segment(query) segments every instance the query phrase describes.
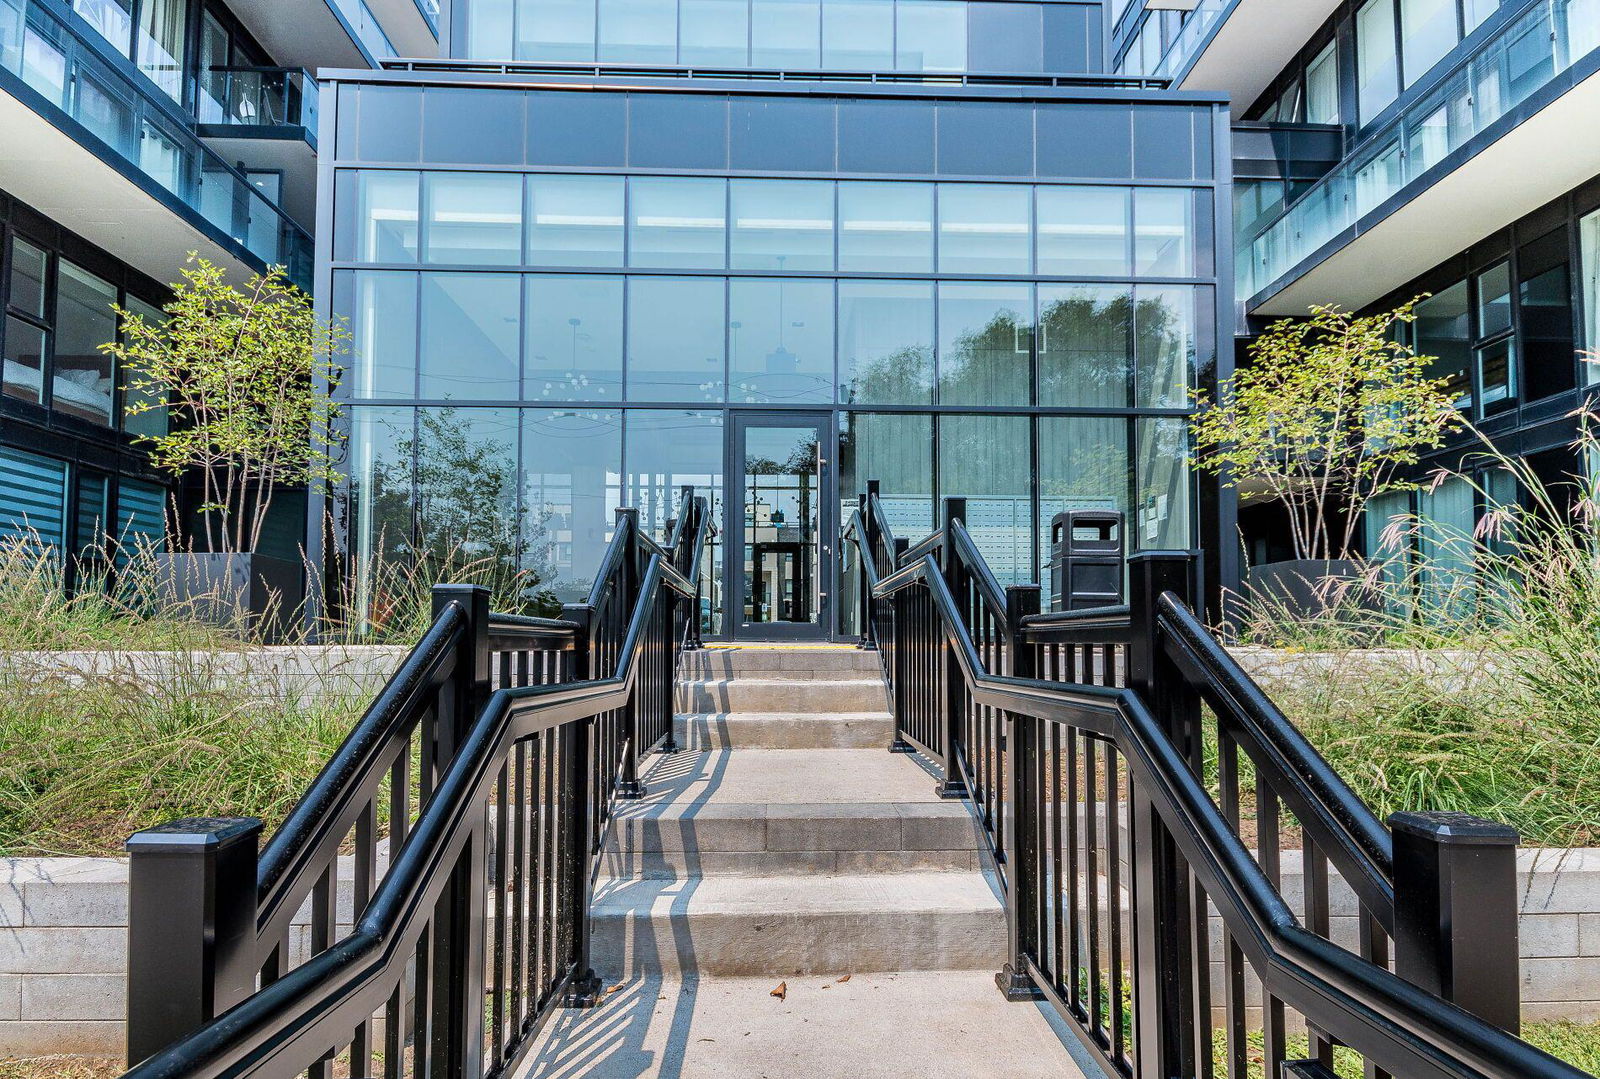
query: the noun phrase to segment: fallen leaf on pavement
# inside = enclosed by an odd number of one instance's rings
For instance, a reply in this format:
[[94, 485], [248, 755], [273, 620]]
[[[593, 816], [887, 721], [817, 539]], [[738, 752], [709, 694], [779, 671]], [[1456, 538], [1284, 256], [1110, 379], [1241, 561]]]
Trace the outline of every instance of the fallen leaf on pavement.
[[847, 974], [837, 979], [837, 983], [844, 983], [849, 982], [852, 976], [851, 974]]
[[787, 990], [786, 982], [780, 982], [778, 986], [768, 994], [781, 1000], [786, 1000]]

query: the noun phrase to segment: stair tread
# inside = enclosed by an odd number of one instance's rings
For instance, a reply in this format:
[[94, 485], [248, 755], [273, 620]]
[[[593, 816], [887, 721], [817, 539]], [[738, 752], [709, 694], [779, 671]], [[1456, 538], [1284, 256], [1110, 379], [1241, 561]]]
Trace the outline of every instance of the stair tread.
[[1003, 918], [1002, 903], [988, 880], [979, 872], [915, 872], [888, 874], [790, 875], [697, 877], [673, 880], [638, 879], [613, 881], [610, 886], [597, 889], [594, 907], [596, 917], [646, 916], [675, 918], [721, 914], [770, 913], [787, 917], [814, 915], [868, 913], [901, 916], [908, 912], [990, 912]]
[[788, 819], [801, 818], [835, 819], [896, 817], [913, 818], [967, 819], [970, 814], [963, 801], [951, 800], [930, 800], [925, 802], [864, 801], [856, 802], [803, 802], [781, 803], [758, 802], [664, 803], [621, 803], [615, 817], [619, 820], [649, 819], [686, 821], [695, 819], [718, 820]]
[[866, 798], [882, 802], [938, 802], [934, 779], [909, 756], [889, 753], [882, 749], [763, 749], [743, 748], [687, 751], [650, 758], [641, 777], [648, 794], [624, 812], [639, 814], [660, 805], [843, 803], [857, 803]]

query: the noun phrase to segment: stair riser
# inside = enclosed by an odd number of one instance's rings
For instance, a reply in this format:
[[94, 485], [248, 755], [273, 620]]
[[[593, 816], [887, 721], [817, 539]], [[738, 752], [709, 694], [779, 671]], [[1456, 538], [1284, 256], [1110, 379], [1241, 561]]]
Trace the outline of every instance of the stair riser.
[[742, 749], [860, 749], [889, 747], [893, 737], [893, 721], [888, 715], [848, 717], [835, 715], [822, 719], [812, 716], [775, 713], [752, 713], [745, 715], [678, 715], [675, 720], [676, 737], [680, 746], [688, 750]]
[[982, 869], [978, 853], [964, 850], [892, 851], [693, 852], [673, 851], [621, 852], [613, 850], [602, 855], [601, 878], [656, 880], [687, 880], [695, 877], [888, 874], [897, 873], [968, 872]]
[[677, 697], [677, 710], [685, 713], [768, 712], [828, 714], [843, 712], [872, 712], [885, 710], [886, 692], [882, 682], [752, 680], [681, 682]]
[[679, 675], [687, 679], [716, 680], [732, 678], [810, 680], [881, 680], [882, 668], [876, 653], [852, 652], [830, 653], [795, 653], [753, 651], [729, 653], [688, 653], [679, 661]]
[[656, 975], [707, 974], [785, 977], [798, 975], [923, 970], [999, 970], [1004, 963], [1006, 927], [1003, 913], [997, 908], [991, 911], [885, 910], [876, 912], [718, 913], [652, 916], [602, 911], [593, 921], [593, 963], [606, 979]]

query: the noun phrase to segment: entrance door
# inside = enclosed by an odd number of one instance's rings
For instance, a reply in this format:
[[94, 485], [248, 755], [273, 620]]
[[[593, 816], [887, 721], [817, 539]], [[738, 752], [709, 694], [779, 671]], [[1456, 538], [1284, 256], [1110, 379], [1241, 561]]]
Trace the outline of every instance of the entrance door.
[[735, 413], [731, 426], [730, 509], [729, 578], [735, 585], [729, 591], [729, 622], [733, 637], [752, 640], [813, 639], [828, 637], [835, 504], [831, 466], [832, 416], [812, 413]]

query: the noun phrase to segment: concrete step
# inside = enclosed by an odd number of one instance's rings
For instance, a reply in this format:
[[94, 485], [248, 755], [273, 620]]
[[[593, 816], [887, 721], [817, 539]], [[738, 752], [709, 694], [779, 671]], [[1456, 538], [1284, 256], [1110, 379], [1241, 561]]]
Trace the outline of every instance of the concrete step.
[[634, 812], [625, 808], [619, 815], [609, 837], [601, 872], [607, 876], [670, 879], [717, 875], [804, 874], [859, 874], [881, 872], [972, 871], [979, 869], [976, 833], [966, 806], [958, 803], [717, 803], [698, 805], [670, 804]]
[[981, 873], [899, 873], [895, 874], [697, 877], [684, 880], [603, 880], [596, 891], [593, 924], [593, 953], [596, 970], [606, 979], [694, 974], [782, 978], [802, 975], [914, 970], [999, 970], [1005, 959], [1006, 922], [1000, 900]]
[[677, 695], [677, 710], [685, 713], [774, 712], [827, 714], [883, 711], [887, 705], [886, 689], [882, 680], [842, 679], [745, 678], [681, 680]]
[[678, 665], [682, 677], [701, 680], [720, 680], [734, 678], [800, 680], [881, 680], [882, 669], [878, 654], [847, 647], [834, 646], [826, 648], [709, 648], [684, 654]]
[[787, 981], [784, 999], [771, 996], [776, 980], [748, 978], [639, 978], [616, 985], [601, 1008], [557, 1010], [514, 1075], [519, 1079], [698, 1079], [804, 1077], [808, 1079], [966, 1079], [978, 1075], [1025, 1079], [1080, 1079], [1089, 1072], [1075, 1062], [1068, 1033], [1047, 1005], [1006, 1004], [988, 971], [861, 973], [841, 982], [842, 973]]
[[893, 719], [889, 712], [834, 713], [825, 715], [785, 712], [679, 713], [674, 720], [678, 744], [685, 749], [703, 750], [727, 748], [784, 750], [865, 748], [887, 749], [893, 738]]
[[798, 750], [722, 749], [651, 755], [641, 762], [641, 780], [647, 792], [644, 798], [618, 807], [622, 816], [647, 816], [722, 804], [851, 804], [864, 801], [905, 804], [925, 803], [944, 804], [935, 794], [935, 779], [909, 755], [892, 754], [881, 748], [864, 749]]

